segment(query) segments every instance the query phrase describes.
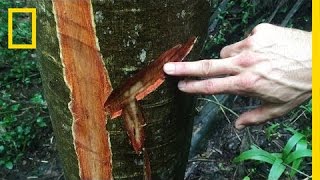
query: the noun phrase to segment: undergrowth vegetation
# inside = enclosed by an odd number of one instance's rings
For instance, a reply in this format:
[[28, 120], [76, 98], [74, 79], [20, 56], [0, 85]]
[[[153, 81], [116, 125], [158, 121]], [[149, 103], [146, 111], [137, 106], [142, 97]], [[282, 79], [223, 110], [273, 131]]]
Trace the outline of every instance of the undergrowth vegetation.
[[[281, 118], [274, 123], [270, 123], [264, 127], [264, 134], [269, 145], [261, 147], [253, 142], [248, 146], [247, 150], [241, 150], [240, 155], [234, 159], [233, 163], [238, 163], [245, 164], [245, 171], [247, 175], [241, 178], [248, 179], [253, 176], [253, 179], [262, 177], [270, 179], [286, 178], [293, 179], [301, 177], [307, 179], [311, 178], [310, 170], [311, 158], [311, 119], [312, 109], [311, 100], [310, 100], [289, 113], [285, 118]], [[219, 58], [219, 53], [222, 47], [231, 44], [247, 37], [255, 26], [261, 23], [270, 23], [280, 25], [286, 27], [291, 27], [311, 31], [311, 2], [301, 1], [271, 0], [262, 1], [256, 0], [243, 0], [239, 1], [233, 0], [221, 0], [214, 4], [211, 18], [209, 23], [208, 36], [207, 40], [202, 52], [203, 58]], [[237, 117], [238, 115], [230, 108], [215, 103], [221, 108], [226, 116], [224, 111], [228, 111], [231, 116]], [[257, 164], [272, 164], [269, 166], [261, 166], [267, 168], [266, 172], [257, 166]], [[286, 142], [286, 145], [277, 145], [273, 147], [273, 143], [277, 143], [280, 138], [282, 142]], [[308, 173], [303, 172], [308, 164], [310, 169], [306, 168]], [[247, 105], [250, 106], [256, 106], [260, 103]], [[250, 102], [254, 102], [251, 98]], [[250, 134], [250, 129], [247, 133]]]
[[[311, 178], [311, 176], [306, 174], [301, 171], [305, 158], [312, 156], [312, 152], [310, 148], [310, 139], [307, 139], [305, 135], [294, 130], [290, 128], [285, 129], [289, 131], [294, 135], [287, 141], [287, 143], [280, 152], [274, 153], [276, 152], [269, 152], [262, 149], [254, 145], [251, 146], [251, 149], [241, 153], [241, 154], [233, 160], [236, 163], [242, 162], [248, 160], [253, 160], [258, 162], [256, 163], [267, 163], [271, 165], [268, 176], [268, 180], [272, 180], [279, 179], [283, 175], [290, 179], [294, 178], [297, 173], [299, 173], [307, 177], [307, 178]], [[249, 179], [249, 175], [244, 178]]]
[[[49, 124], [49, 117], [47, 111], [47, 106], [42, 95], [40, 74], [37, 69], [36, 55], [34, 50], [20, 50], [8, 49], [7, 39], [8, 37], [8, 20], [7, 9], [11, 7], [23, 7], [24, 3], [17, 1], [0, 1], [0, 41], [0, 115], [0, 166], [10, 169], [14, 167], [15, 163], [19, 161], [26, 153], [36, 149], [39, 142], [43, 141], [47, 138], [48, 134], [51, 130]], [[21, 13], [14, 13], [13, 20], [13, 43], [31, 44], [31, 24], [30, 15]]]

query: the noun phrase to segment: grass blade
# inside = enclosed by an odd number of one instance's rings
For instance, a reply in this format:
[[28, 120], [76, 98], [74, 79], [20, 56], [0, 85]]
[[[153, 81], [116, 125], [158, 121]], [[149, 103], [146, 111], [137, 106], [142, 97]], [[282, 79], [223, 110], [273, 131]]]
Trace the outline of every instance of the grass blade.
[[302, 134], [297, 132], [297, 133], [294, 134], [288, 141], [283, 150], [283, 157], [286, 158], [292, 150], [297, 143], [303, 138], [306, 137]]
[[[303, 158], [298, 158], [300, 159], [295, 159], [297, 160], [293, 161], [292, 165], [292, 169], [290, 171], [290, 177], [294, 177], [297, 172], [295, 169], [299, 169], [300, 166], [303, 160]], [[308, 145], [306, 140], [301, 140], [297, 143], [296, 148], [296, 150], [306, 150]]]
[[283, 162], [281, 159], [277, 158], [271, 168], [268, 178], [268, 180], [278, 180], [285, 170], [285, 166], [281, 163]]
[[301, 150], [297, 150], [291, 153], [286, 157], [288, 158], [285, 158], [284, 162], [287, 164], [289, 164], [296, 160], [297, 159], [305, 157], [311, 157], [312, 155], [312, 151], [309, 149], [305, 149]]
[[253, 148], [253, 149], [246, 151], [242, 153], [232, 161], [235, 162], [241, 162], [247, 160], [256, 160], [269, 163], [269, 164], [273, 164], [276, 159], [276, 157], [272, 155], [272, 154], [265, 151], [257, 148]]

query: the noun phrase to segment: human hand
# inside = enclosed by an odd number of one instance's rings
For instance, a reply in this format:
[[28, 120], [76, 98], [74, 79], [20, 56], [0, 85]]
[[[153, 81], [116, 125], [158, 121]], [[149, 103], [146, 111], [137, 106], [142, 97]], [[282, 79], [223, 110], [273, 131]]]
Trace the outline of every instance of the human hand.
[[241, 129], [248, 125], [259, 124], [276, 117], [281, 116], [311, 97], [312, 54], [311, 33], [300, 30], [280, 27], [269, 24], [260, 24], [254, 28], [250, 36], [241, 41], [225, 47], [221, 50], [220, 55], [222, 59], [210, 60], [202, 60], [194, 62], [178, 62], [165, 64], [164, 70], [168, 75], [183, 76], [189, 76], [207, 78], [200, 80], [184, 80], [179, 82], [178, 87], [181, 91], [191, 93], [214, 94], [227, 93], [258, 97], [264, 101], [263, 105], [253, 110], [244, 113], [236, 120], [235, 127]]

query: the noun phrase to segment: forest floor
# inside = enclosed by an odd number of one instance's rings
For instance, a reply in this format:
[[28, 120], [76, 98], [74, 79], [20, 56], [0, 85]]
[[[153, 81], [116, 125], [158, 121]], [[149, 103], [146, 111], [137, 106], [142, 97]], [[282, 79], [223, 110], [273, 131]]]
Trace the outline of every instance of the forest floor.
[[[226, 112], [222, 121], [214, 123], [214, 127], [203, 138], [200, 149], [196, 155], [189, 159], [185, 179], [189, 180], [234, 179], [243, 179], [247, 176], [253, 179], [267, 179], [271, 166], [270, 164], [262, 163], [258, 161], [250, 161], [238, 164], [233, 162], [234, 158], [238, 156], [240, 153], [249, 149], [252, 144], [268, 152], [273, 153], [281, 152], [292, 134], [288, 129], [294, 129], [298, 130], [307, 136], [307, 141], [311, 143], [311, 115], [298, 108], [285, 116], [262, 125], [248, 127], [240, 131], [234, 128], [234, 122], [231, 122], [236, 118], [231, 112]], [[246, 98], [236, 97], [233, 99], [232, 107], [228, 107], [239, 114], [260, 105], [259, 101]], [[291, 179], [308, 179], [311, 174], [311, 158], [307, 158], [299, 170], [304, 172]], [[195, 122], [195, 126], [203, 126], [202, 122], [200, 121]], [[286, 171], [282, 178], [283, 179], [289, 179]]]
[[[201, 146], [198, 153], [195, 157], [189, 159], [186, 172], [185, 180], [196, 180], [200, 179], [204, 180], [219, 179], [242, 179], [248, 175], [253, 179], [267, 179], [268, 173], [270, 169], [270, 165], [261, 163], [253, 162], [238, 164], [231, 162], [241, 152], [250, 148], [250, 145], [254, 144], [263, 149], [269, 152], [278, 152], [282, 150], [287, 140], [293, 135], [284, 128], [289, 126], [294, 129], [304, 130], [311, 135], [311, 124], [310, 117], [302, 111], [295, 116], [291, 115], [263, 125], [249, 127], [239, 131], [234, 128], [233, 123], [227, 121], [234, 119], [234, 115], [230, 113], [226, 113], [227, 118], [223, 118], [225, 122], [214, 123], [216, 124], [208, 134], [204, 135]], [[2, 168], [0, 172], [0, 180], [44, 179], [48, 180], [51, 179], [60, 180], [64, 179], [61, 165], [58, 157], [53, 134], [50, 133], [47, 140], [35, 149], [29, 151], [27, 155], [17, 163], [17, 167], [10, 171]], [[229, 107], [239, 112], [243, 111], [244, 104], [249, 103], [248, 99], [240, 98], [235, 99], [234, 107]], [[300, 169], [306, 174], [311, 176], [311, 158], [308, 158]], [[307, 178], [302, 174], [298, 174], [296, 178], [301, 179]], [[269, 129], [273, 124], [278, 124], [275, 129]], [[201, 122], [195, 122], [197, 127], [203, 125]], [[311, 141], [311, 137], [307, 138]]]

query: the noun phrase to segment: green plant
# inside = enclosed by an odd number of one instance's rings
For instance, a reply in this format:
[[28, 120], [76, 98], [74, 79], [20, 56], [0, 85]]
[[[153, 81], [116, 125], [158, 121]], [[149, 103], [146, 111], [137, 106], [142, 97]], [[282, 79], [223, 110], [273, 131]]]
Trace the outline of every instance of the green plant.
[[264, 150], [256, 146], [251, 146], [251, 149], [242, 153], [233, 160], [237, 163], [249, 160], [254, 160], [263, 163], [267, 163], [272, 165], [268, 177], [269, 180], [274, 180], [279, 179], [282, 174], [283, 174], [287, 168], [289, 172], [289, 177], [291, 178], [295, 176], [297, 172], [306, 176], [310, 177], [302, 172], [301, 171], [301, 165], [305, 157], [311, 157], [312, 152], [308, 147], [308, 143], [306, 139], [305, 135], [295, 131], [293, 135], [287, 142], [285, 146], [282, 151], [283, 152], [277, 153], [271, 153]]
[[269, 141], [271, 138], [272, 137], [278, 135], [278, 129], [280, 128], [280, 124], [278, 123], [274, 123], [272, 124], [268, 127], [266, 129], [266, 136]]
[[312, 100], [310, 99], [307, 103], [300, 106], [300, 108], [304, 110], [307, 114], [307, 115], [311, 115], [312, 113]]
[[[35, 59], [36, 55], [34, 50], [13, 50], [7, 49], [8, 44], [7, 43], [7, 9], [10, 7], [23, 7], [22, 1], [11, 2], [13, 1], [0, 1], [0, 25], [0, 84], [0, 165], [8, 169], [12, 169], [16, 163], [24, 156], [26, 155], [27, 149], [30, 150], [37, 145], [41, 138], [46, 138], [41, 134], [49, 134], [50, 126], [48, 126], [49, 118], [47, 111], [47, 106], [41, 94], [41, 84], [40, 75], [37, 69], [37, 63]], [[14, 29], [13, 36], [14, 43], [22, 43], [29, 44], [31, 39], [30, 21], [26, 15], [22, 14], [14, 14], [13, 19]]]

